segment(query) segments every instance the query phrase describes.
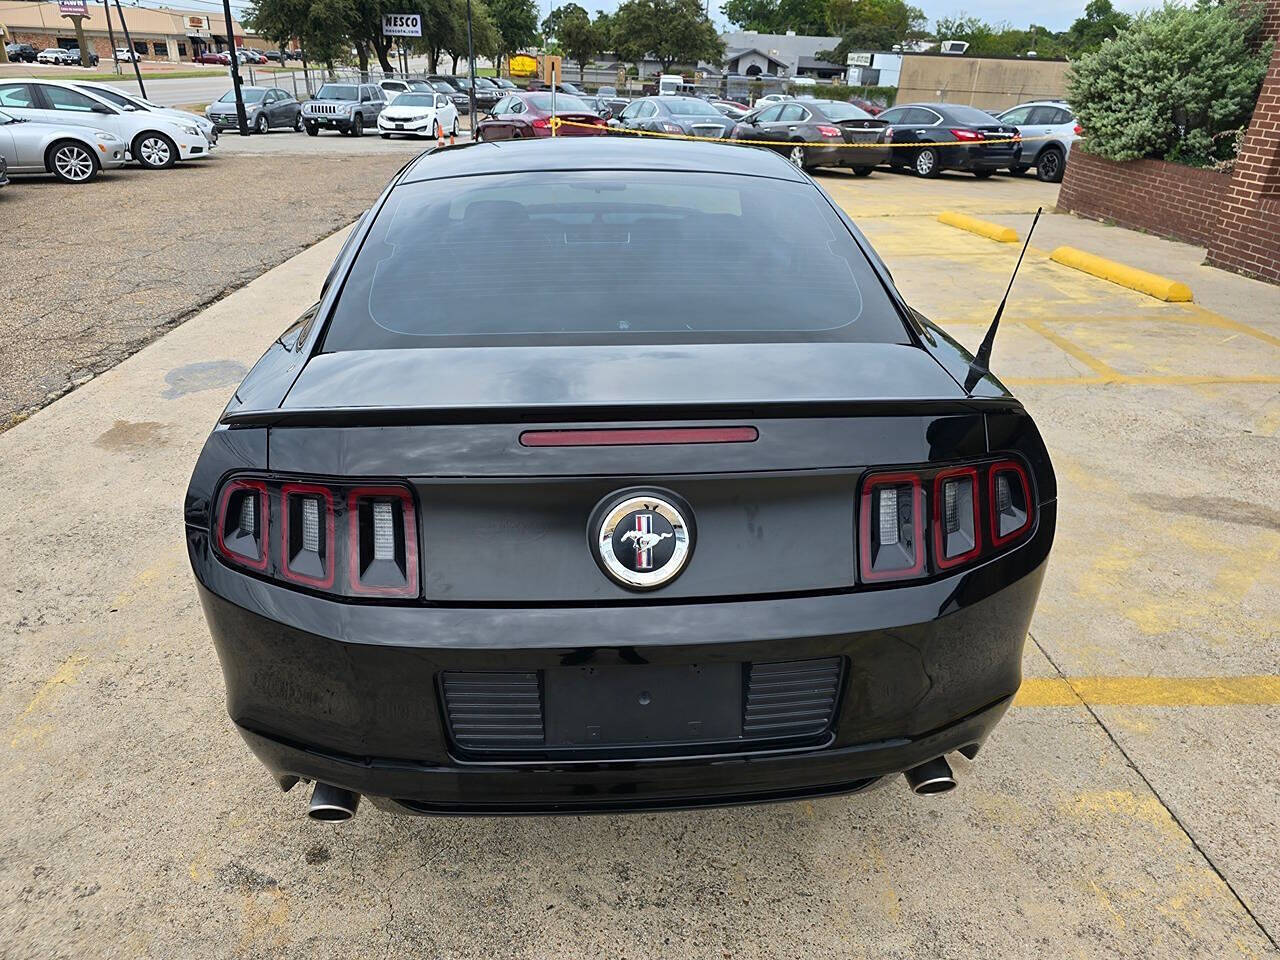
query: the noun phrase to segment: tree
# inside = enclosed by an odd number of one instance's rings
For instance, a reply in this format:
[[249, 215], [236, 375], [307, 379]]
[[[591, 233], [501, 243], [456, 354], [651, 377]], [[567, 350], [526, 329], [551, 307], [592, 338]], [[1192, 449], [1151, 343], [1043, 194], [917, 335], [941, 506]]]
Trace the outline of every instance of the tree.
[[542, 25], [544, 34], [555, 39], [568, 58], [577, 62], [579, 70], [579, 82], [583, 81], [586, 63], [603, 49], [600, 32], [585, 9], [575, 3], [569, 3], [553, 9]]
[[676, 63], [695, 64], [703, 59], [719, 65], [724, 59], [724, 45], [699, 0], [625, 0], [612, 17], [617, 53], [626, 60], [639, 61], [649, 56], [659, 61], [665, 73]]
[[821, 51], [819, 56], [832, 62], [843, 63], [850, 50], [891, 50], [895, 45], [908, 43], [926, 37], [927, 20], [922, 10], [899, 0], [827, 0], [825, 13], [827, 29], [843, 38], [835, 51]]
[[826, 0], [727, 0], [721, 8], [726, 18], [731, 22], [745, 29], [766, 33], [782, 34], [790, 30], [802, 35], [823, 35], [826, 31]]
[[1235, 0], [1219, 5], [1186, 8], [1167, 3], [1163, 8], [1138, 15], [1131, 27], [1074, 63], [1068, 78], [1071, 103], [1088, 137], [1082, 144], [1092, 153], [1117, 162], [1150, 156], [1203, 166], [1232, 158], [1235, 132], [1247, 124], [1255, 104], [1271, 50], [1256, 45], [1262, 22], [1262, 7]]
[[500, 38], [499, 54], [509, 60], [511, 55], [534, 43], [537, 38], [538, 14], [539, 10], [537, 0], [488, 0], [488, 11]]
[[1101, 46], [1103, 42], [1116, 36], [1128, 28], [1132, 22], [1132, 18], [1124, 12], [1115, 10], [1110, 0], [1089, 0], [1083, 15], [1074, 22], [1066, 33], [1066, 39], [1072, 51], [1076, 53], [1084, 53], [1091, 52]]
[[1021, 57], [1032, 51], [1039, 57], [1048, 58], [1062, 57], [1071, 52], [1064, 33], [1058, 33], [1034, 24], [1025, 29], [1016, 28], [1007, 23], [991, 25], [978, 18], [962, 15], [952, 18], [943, 18], [937, 21], [935, 33], [938, 40], [960, 40], [969, 43], [966, 56]]

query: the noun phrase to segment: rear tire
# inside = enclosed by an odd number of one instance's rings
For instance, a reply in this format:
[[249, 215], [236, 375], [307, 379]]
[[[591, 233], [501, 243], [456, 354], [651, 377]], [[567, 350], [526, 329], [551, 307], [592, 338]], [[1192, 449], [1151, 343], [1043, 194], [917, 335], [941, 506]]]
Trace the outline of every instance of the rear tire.
[[299, 114], [295, 116], [293, 127], [294, 132], [302, 132], [303, 128], [303, 123], [300, 112]]
[[260, 113], [254, 125], [254, 132], [260, 134], [266, 134], [269, 130], [269, 122], [265, 113]]
[[351, 132], [353, 136], [359, 138], [363, 136], [364, 130], [364, 122], [362, 114], [356, 114], [352, 124]]
[[459, 134], [459, 124], [458, 119], [455, 115], [452, 126], [451, 131], [451, 135], [453, 138], [457, 138]]
[[786, 157], [792, 165], [801, 170], [805, 170], [806, 151], [803, 143], [795, 143], [790, 148]]
[[1036, 171], [1038, 179], [1043, 182], [1056, 183], [1062, 181], [1065, 170], [1065, 155], [1061, 150], [1055, 147], [1049, 147], [1042, 151], [1037, 160]]
[[48, 150], [46, 156], [46, 168], [62, 183], [78, 184], [85, 183], [95, 178], [100, 170], [100, 165], [90, 149], [78, 141], [64, 140], [55, 142]]
[[978, 170], [972, 171], [976, 179], [987, 179], [993, 176], [995, 170]]
[[1013, 176], [1023, 176], [1030, 168], [1028, 165], [1022, 164], [1014, 164], [1008, 170], [1009, 174]]
[[853, 174], [857, 177], [869, 177], [873, 172], [874, 168], [869, 166], [853, 167]]
[[916, 153], [913, 164], [913, 169], [917, 176], [924, 178], [936, 178], [940, 173], [938, 153], [932, 148], [923, 148]]

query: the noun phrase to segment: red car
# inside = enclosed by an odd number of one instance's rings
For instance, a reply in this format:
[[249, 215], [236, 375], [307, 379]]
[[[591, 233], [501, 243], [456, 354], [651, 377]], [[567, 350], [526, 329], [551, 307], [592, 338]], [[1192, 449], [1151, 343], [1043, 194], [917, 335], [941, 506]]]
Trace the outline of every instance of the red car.
[[[501, 140], [551, 136], [552, 95], [549, 91], [537, 92], [521, 92], [511, 94], [499, 101], [478, 125], [478, 135], [481, 140]], [[562, 93], [556, 95], [554, 116], [567, 123], [556, 131], [556, 136], [584, 136], [603, 135], [608, 132], [607, 122], [578, 97]]]
[[230, 65], [230, 56], [225, 53], [209, 52], [204, 52], [193, 58], [193, 63], [219, 65]]
[[877, 116], [886, 109], [883, 105], [862, 98], [852, 97], [847, 101], [858, 107], [874, 117]]

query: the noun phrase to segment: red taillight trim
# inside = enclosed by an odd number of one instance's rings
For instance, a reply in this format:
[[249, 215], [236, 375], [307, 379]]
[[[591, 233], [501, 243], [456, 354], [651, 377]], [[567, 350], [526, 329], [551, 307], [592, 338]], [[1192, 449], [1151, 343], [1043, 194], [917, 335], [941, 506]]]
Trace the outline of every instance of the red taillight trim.
[[[286, 483], [281, 486], [281, 522], [282, 528], [280, 540], [281, 573], [287, 580], [320, 589], [331, 589], [334, 583], [335, 571], [335, 518], [333, 496], [328, 488], [314, 484]], [[326, 544], [328, 554], [326, 558], [327, 577], [322, 579], [310, 577], [292, 570], [289, 565], [289, 496], [294, 495], [318, 494], [325, 500]]]
[[817, 130], [820, 135], [826, 137], [842, 137], [841, 131], [838, 128], [827, 125], [818, 125]]
[[[926, 532], [924, 528], [924, 494], [920, 476], [916, 473], [900, 472], [876, 474], [864, 480], [860, 500], [859, 523], [859, 565], [862, 581], [871, 582], [908, 578], [917, 576], [923, 571], [925, 559], [924, 541]], [[871, 569], [871, 496], [877, 486], [909, 483], [912, 487], [913, 513], [913, 528], [915, 532], [914, 562], [912, 567], [889, 571], [876, 572]]]
[[[347, 546], [348, 558], [349, 588], [353, 594], [363, 596], [400, 597], [418, 597], [421, 591], [418, 572], [418, 537], [413, 497], [406, 488], [399, 486], [369, 486], [350, 489], [347, 499], [349, 536]], [[401, 499], [404, 528], [406, 583], [403, 587], [387, 587], [365, 586], [361, 584], [359, 573], [359, 513], [358, 509], [360, 498], [395, 497]]]
[[[1026, 470], [1020, 462], [1013, 460], [1003, 460], [990, 465], [988, 476], [988, 512], [990, 519], [992, 548], [997, 548], [1023, 535], [1032, 525], [1036, 507], [1032, 499], [1030, 482]], [[1025, 522], [1015, 530], [1003, 536], [999, 536], [999, 518], [996, 508], [996, 499], [995, 488], [997, 475], [1004, 472], [1012, 472], [1017, 474], [1022, 485], [1025, 502], [1027, 506]]]
[[1083, 129], [1080, 123], [1075, 123], [1073, 130], [1076, 136], [1083, 136]]
[[585, 429], [525, 431], [520, 434], [520, 445], [527, 447], [556, 447], [701, 444], [754, 442], [759, 436], [759, 430], [752, 426], [736, 427], [656, 428]]
[[[980, 488], [978, 470], [972, 467], [959, 467], [942, 471], [935, 476], [933, 489], [932, 534], [934, 559], [939, 569], [949, 569], [977, 557], [982, 549], [981, 532]], [[971, 550], [951, 558], [945, 556], [945, 537], [942, 530], [942, 514], [944, 506], [943, 483], [947, 480], [959, 476], [966, 476], [971, 479], [972, 487], [973, 527], [975, 545]]]
[[960, 141], [973, 142], [984, 140], [985, 138], [980, 132], [964, 129], [952, 129], [948, 131]]
[[550, 122], [548, 118], [542, 117], [536, 117], [531, 120], [531, 126], [538, 128], [547, 128]]
[[[214, 519], [215, 539], [219, 554], [229, 561], [260, 572], [265, 571], [269, 564], [269, 546], [270, 542], [268, 490], [265, 482], [251, 479], [232, 479], [225, 484], [219, 497], [218, 509]], [[260, 512], [259, 527], [260, 531], [261, 557], [256, 560], [231, 550], [225, 544], [223, 531], [227, 504], [232, 493], [246, 489], [255, 490], [259, 494]]]

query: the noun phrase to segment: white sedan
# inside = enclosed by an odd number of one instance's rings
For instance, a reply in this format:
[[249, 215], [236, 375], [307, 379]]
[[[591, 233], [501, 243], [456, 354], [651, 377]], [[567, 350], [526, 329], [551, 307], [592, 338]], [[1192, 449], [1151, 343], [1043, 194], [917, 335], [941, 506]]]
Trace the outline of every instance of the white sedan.
[[379, 132], [384, 140], [394, 135], [437, 138], [446, 135], [457, 137], [459, 129], [458, 111], [449, 97], [438, 93], [406, 92], [400, 94], [379, 113], [377, 123]]

